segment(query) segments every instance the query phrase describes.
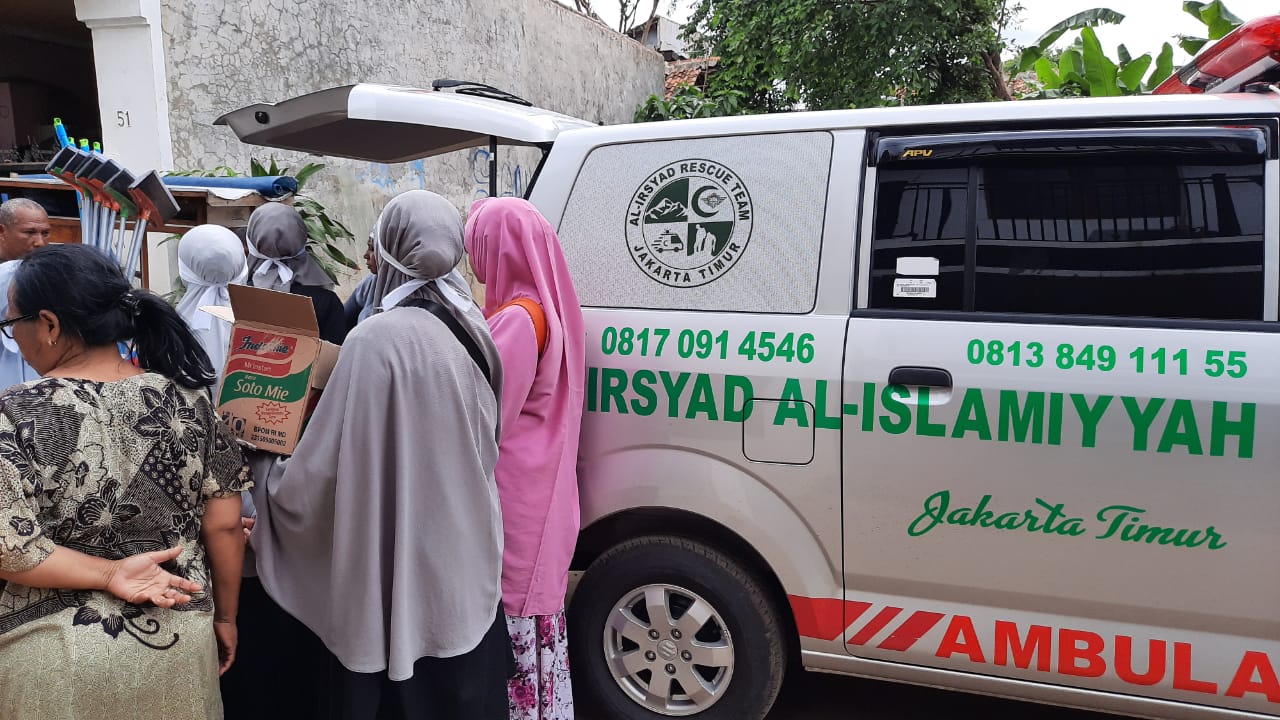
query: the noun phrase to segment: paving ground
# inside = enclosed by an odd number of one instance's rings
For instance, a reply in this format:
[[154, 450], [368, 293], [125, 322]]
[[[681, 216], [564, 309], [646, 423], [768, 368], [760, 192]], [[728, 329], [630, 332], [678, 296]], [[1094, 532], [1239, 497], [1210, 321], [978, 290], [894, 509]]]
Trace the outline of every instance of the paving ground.
[[[1000, 720], [1124, 720], [1119, 716], [1099, 714], [906, 685], [805, 672], [790, 678], [768, 720], [948, 720], [964, 718]], [[578, 720], [611, 720], [607, 718], [579, 712]]]
[[1117, 720], [1118, 716], [1098, 714], [921, 687], [806, 672], [790, 679], [768, 720], [939, 720], [957, 718], [1004, 720]]

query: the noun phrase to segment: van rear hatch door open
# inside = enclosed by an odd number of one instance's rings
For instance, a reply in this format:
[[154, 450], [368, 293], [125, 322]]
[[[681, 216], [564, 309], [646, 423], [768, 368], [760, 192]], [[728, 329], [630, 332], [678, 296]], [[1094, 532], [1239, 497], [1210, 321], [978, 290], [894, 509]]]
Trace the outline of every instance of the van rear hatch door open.
[[275, 148], [384, 163], [400, 163], [477, 146], [516, 145], [548, 147], [562, 131], [593, 126], [590, 122], [523, 104], [519, 99], [504, 100], [470, 94], [381, 85], [359, 84], [320, 91], [273, 104], [258, 103], [222, 115], [213, 124], [226, 125], [245, 143]]

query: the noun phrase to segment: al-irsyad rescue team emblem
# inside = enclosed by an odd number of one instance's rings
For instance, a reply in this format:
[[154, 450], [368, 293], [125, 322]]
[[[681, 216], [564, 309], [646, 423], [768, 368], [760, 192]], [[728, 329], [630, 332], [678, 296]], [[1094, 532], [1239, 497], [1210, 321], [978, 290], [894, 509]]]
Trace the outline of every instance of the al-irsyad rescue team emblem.
[[636, 192], [629, 206], [626, 231], [629, 250], [635, 263], [653, 279], [668, 286], [687, 288], [711, 283], [729, 271], [745, 251], [751, 234], [753, 209], [750, 196], [742, 180], [730, 169], [715, 161], [692, 159], [671, 163], [652, 174]]

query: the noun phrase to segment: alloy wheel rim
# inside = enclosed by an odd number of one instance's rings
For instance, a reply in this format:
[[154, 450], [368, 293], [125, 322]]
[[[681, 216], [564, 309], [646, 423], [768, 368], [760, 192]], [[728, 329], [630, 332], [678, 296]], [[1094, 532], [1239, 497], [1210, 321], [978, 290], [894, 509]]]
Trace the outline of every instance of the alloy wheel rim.
[[636, 588], [622, 597], [612, 608], [604, 629], [604, 651], [606, 664], [618, 685], [633, 701], [658, 714], [675, 717], [686, 716], [705, 711], [723, 697], [732, 679], [735, 662], [733, 639], [723, 619], [713, 606], [699, 595], [682, 587], [666, 584], [652, 584]]

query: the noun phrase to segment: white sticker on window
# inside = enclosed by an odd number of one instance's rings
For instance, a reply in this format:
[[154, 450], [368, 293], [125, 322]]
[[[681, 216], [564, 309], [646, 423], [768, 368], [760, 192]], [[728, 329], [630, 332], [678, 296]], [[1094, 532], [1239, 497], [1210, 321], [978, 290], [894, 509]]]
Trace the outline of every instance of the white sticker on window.
[[899, 257], [896, 262], [896, 274], [910, 276], [925, 276], [936, 277], [939, 273], [940, 266], [939, 259], [935, 257]]
[[935, 298], [937, 294], [937, 280], [930, 278], [896, 278], [893, 287], [893, 297]]

